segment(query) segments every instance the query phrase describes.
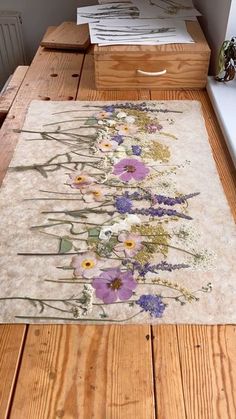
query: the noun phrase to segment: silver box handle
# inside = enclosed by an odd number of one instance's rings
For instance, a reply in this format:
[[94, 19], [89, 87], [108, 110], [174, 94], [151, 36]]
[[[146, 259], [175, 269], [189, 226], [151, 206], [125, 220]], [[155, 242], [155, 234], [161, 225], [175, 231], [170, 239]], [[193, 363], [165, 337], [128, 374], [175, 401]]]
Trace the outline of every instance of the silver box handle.
[[167, 70], [165, 69], [161, 71], [155, 72], [148, 72], [141, 70], [138, 69], [137, 72], [139, 74], [147, 76], [159, 76], [163, 75], [167, 73]]

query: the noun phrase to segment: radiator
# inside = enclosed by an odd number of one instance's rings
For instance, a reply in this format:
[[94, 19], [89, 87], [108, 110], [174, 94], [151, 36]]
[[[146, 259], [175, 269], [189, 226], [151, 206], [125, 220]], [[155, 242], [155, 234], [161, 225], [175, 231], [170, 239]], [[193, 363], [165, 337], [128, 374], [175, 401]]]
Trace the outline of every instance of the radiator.
[[23, 40], [22, 33], [22, 24], [21, 20], [20, 13], [16, 12], [10, 12], [0, 11], [0, 91], [5, 82], [14, 71], [18, 65], [22, 65], [26, 63]]

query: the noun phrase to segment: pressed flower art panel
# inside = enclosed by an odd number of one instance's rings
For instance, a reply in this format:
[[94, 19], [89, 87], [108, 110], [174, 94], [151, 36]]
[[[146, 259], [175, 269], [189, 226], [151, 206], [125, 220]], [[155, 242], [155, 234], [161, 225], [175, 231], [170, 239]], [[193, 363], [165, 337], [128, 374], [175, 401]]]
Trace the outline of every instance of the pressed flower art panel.
[[234, 323], [236, 319], [234, 307], [235, 293], [235, 226], [215, 168], [199, 103], [194, 101], [102, 102], [47, 102], [33, 101], [30, 106], [23, 129], [19, 127], [20, 139], [0, 193], [1, 229], [0, 261], [1, 277], [0, 300], [0, 321], [8, 322], [148, 323]]

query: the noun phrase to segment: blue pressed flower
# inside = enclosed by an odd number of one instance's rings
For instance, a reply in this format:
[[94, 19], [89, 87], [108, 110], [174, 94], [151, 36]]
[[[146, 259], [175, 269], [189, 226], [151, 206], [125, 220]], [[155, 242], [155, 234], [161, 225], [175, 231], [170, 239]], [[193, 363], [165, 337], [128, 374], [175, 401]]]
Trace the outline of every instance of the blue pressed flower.
[[154, 317], [158, 318], [162, 317], [164, 311], [166, 307], [166, 306], [163, 302], [161, 297], [156, 295], [142, 295], [136, 302], [144, 311], [149, 312], [152, 317]]
[[115, 134], [112, 138], [111, 136], [111, 140], [112, 140], [118, 143], [118, 145], [122, 144], [124, 141], [123, 136], [118, 134], [116, 136]]
[[103, 105], [103, 110], [106, 112], [114, 112], [115, 108], [115, 106], [113, 105], [105, 105], [104, 107]]
[[120, 197], [116, 198], [114, 205], [118, 212], [122, 214], [129, 213], [132, 207], [132, 201], [130, 199], [123, 197]]
[[142, 152], [142, 150], [141, 146], [137, 145], [132, 145], [131, 148], [132, 146], [132, 151], [133, 155], [135, 155], [140, 156]]

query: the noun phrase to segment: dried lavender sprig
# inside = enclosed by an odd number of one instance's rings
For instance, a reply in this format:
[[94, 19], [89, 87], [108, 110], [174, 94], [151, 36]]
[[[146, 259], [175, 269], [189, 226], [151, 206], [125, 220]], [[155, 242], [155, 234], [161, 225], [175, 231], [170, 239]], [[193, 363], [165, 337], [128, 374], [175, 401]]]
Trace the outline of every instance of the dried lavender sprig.
[[[164, 109], [152, 109], [148, 108], [146, 102], [139, 103], [137, 104], [131, 102], [127, 102], [125, 103], [121, 103], [104, 106], [103, 107], [104, 110], [110, 112], [116, 111], [115, 110], [116, 108], [123, 109], [127, 109], [138, 110], [148, 112], [153, 112], [172, 113], [184, 113], [181, 111], [172, 110]], [[111, 110], [109, 110], [105, 109], [108, 108]], [[112, 107], [113, 109], [112, 111], [111, 109]]]
[[138, 271], [140, 276], [143, 277], [149, 272], [152, 273], [158, 273], [158, 271], [167, 271], [171, 272], [175, 270], [185, 269], [190, 267], [190, 265], [184, 264], [172, 264], [168, 263], [165, 261], [163, 261], [155, 265], [151, 265], [150, 263], [146, 263], [143, 265], [137, 261], [133, 261], [129, 259], [122, 260], [122, 264], [126, 266], [128, 265], [132, 265], [134, 270]]
[[155, 217], [155, 216], [160, 217], [164, 216], [165, 215], [174, 217], [173, 216], [186, 219], [191, 220], [193, 218], [185, 214], [177, 212], [176, 210], [171, 209], [167, 209], [160, 207], [156, 208], [152, 207], [148, 208], [136, 209], [131, 209], [129, 210], [129, 214], [137, 214], [150, 216]]
[[187, 200], [192, 198], [200, 194], [200, 192], [197, 192], [181, 196], [175, 197], [170, 197], [162, 195], [155, 194], [153, 195], [150, 193], [141, 193], [137, 192], [129, 193], [127, 190], [123, 195], [125, 198], [137, 200], [151, 200], [153, 204], [159, 203], [157, 204], [162, 204], [172, 206], [185, 203]]
[[125, 102], [127, 103], [120, 103], [108, 105], [98, 106], [100, 105], [83, 105], [84, 107], [101, 108], [105, 111], [109, 112], [113, 112], [117, 109], [127, 109], [138, 110], [146, 112], [151, 112], [170, 113], [183, 113], [182, 111], [163, 109], [157, 108], [159, 109], [152, 108], [148, 108], [146, 103], [144, 102], [137, 104], [129, 102]]

